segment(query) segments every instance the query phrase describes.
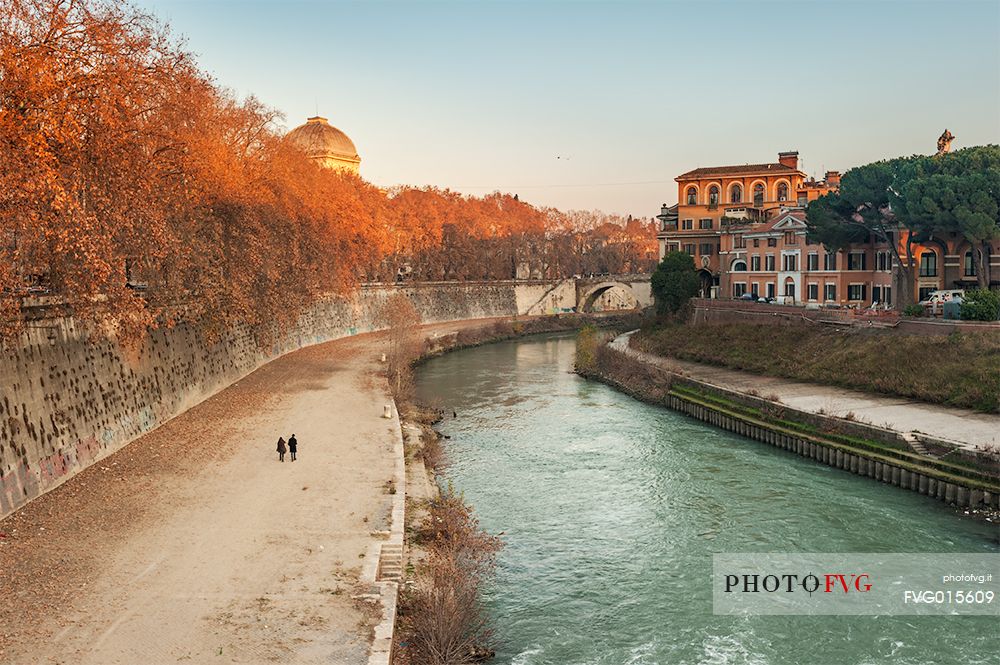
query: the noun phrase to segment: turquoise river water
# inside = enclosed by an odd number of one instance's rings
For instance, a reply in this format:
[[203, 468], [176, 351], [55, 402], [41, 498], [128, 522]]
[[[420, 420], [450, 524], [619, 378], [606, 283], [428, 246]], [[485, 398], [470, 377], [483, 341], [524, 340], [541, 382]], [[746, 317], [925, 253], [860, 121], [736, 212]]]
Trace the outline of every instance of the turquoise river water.
[[822, 465], [712, 427], [672, 411], [638, 402], [601, 384], [584, 380], [572, 373], [574, 339], [565, 335], [496, 344], [452, 353], [427, 362], [418, 372], [420, 398], [448, 410], [439, 430], [449, 435], [447, 476], [474, 507], [486, 530], [505, 533], [496, 580], [487, 598], [499, 645], [496, 663], [518, 665], [559, 664], [802, 664], [807, 665], [1000, 663], [1000, 627], [994, 617], [887, 617], [713, 616], [710, 581], [713, 552], [997, 552], [997, 527], [961, 516], [941, 503]]

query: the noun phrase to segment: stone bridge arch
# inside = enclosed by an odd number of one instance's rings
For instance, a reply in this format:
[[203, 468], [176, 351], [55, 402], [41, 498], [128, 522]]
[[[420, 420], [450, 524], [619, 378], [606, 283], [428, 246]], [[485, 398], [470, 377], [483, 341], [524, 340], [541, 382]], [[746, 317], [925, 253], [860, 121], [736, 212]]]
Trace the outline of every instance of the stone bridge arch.
[[581, 289], [578, 293], [577, 302], [577, 312], [592, 312], [594, 306], [598, 299], [613, 289], [619, 289], [628, 300], [632, 306], [620, 309], [634, 309], [642, 306], [640, 297], [629, 283], [618, 281], [606, 281], [592, 284], [581, 284]]

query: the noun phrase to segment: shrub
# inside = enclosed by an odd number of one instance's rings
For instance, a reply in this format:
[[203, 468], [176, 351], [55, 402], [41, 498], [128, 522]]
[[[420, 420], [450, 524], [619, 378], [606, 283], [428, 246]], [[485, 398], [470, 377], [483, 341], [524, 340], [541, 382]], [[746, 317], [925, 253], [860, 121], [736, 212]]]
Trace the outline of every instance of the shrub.
[[594, 370], [596, 366], [597, 350], [603, 341], [602, 337], [595, 326], [588, 324], [581, 329], [577, 336], [576, 343], [576, 348], [575, 369], [578, 373], [586, 375]]
[[429, 665], [457, 665], [474, 662], [476, 656], [491, 639], [488, 617], [481, 600], [481, 592], [495, 569], [496, 554], [501, 547], [500, 539], [482, 530], [468, 505], [449, 487], [430, 503], [429, 512], [418, 534], [427, 555], [418, 569], [416, 584], [407, 587], [402, 599], [400, 618], [409, 645], [405, 654], [397, 652], [396, 662], [419, 663]]
[[967, 292], [961, 304], [961, 316], [963, 320], [986, 321], [997, 321], [1000, 317], [1000, 293], [986, 289], [978, 289]]
[[904, 307], [903, 312], [904, 316], [918, 317], [923, 316], [924, 312], [924, 306], [917, 304], [911, 304]]
[[657, 314], [672, 314], [677, 312], [693, 297], [699, 292], [699, 281], [693, 258], [688, 254], [681, 252], [668, 252], [660, 263], [651, 277], [651, 288], [656, 305]]

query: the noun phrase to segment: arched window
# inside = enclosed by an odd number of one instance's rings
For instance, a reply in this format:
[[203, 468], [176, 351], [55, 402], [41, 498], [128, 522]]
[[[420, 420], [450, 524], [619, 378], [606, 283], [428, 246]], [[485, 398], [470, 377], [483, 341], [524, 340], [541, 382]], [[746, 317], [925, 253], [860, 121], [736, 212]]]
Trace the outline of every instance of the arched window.
[[741, 203], [743, 193], [742, 186], [738, 184], [731, 186], [730, 193], [730, 203]]
[[709, 205], [717, 206], [719, 202], [719, 189], [716, 185], [712, 185], [709, 190]]
[[920, 277], [937, 277], [937, 254], [931, 250], [926, 250], [920, 255], [919, 274]]
[[746, 261], [742, 260], [738, 260], [733, 263], [731, 268], [732, 272], [745, 272], [747, 269]]
[[764, 185], [761, 183], [757, 183], [753, 189], [753, 200], [754, 206], [759, 207], [763, 205], [764, 197]]
[[975, 260], [973, 251], [970, 250], [965, 253], [964, 258], [964, 276], [969, 277], [974, 277], [977, 273]]
[[784, 182], [780, 182], [777, 187], [777, 197], [778, 201], [788, 201], [788, 184]]
[[696, 205], [697, 201], [697, 189], [693, 186], [688, 188], [686, 193], [687, 201], [687, 205]]

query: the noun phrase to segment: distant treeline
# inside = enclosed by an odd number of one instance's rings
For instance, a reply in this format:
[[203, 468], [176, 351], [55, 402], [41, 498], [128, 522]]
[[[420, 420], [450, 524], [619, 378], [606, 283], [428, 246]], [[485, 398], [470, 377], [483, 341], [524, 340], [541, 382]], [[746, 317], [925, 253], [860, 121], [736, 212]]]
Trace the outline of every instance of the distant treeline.
[[586, 273], [649, 271], [656, 261], [654, 225], [590, 212], [563, 212], [531, 206], [514, 195], [497, 193], [478, 199], [439, 189], [396, 188], [386, 192], [358, 178], [319, 168], [281, 138], [278, 114], [253, 97], [241, 101], [214, 82], [154, 19], [122, 3], [100, 0], [5, 0], [0, 17], [0, 330], [0, 340], [19, 331], [22, 295], [53, 294], [70, 302], [77, 316], [100, 321], [124, 335], [141, 334], [147, 326], [169, 324], [177, 302], [215, 331], [240, 323], [256, 327], [293, 316], [322, 293], [347, 290], [361, 281], [510, 279], [516, 275], [550, 278]]

